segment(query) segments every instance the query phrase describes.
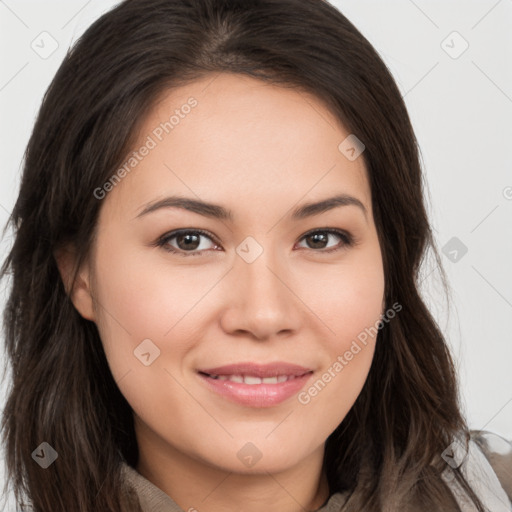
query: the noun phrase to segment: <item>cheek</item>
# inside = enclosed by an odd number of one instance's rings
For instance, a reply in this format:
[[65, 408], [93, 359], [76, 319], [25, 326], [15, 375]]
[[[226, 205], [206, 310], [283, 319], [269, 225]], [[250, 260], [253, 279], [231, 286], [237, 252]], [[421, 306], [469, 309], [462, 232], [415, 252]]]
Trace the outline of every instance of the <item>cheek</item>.
[[[186, 399], [182, 390], [172, 376], [176, 376], [180, 381], [179, 366], [190, 347], [190, 337], [180, 336], [181, 322], [195, 297], [190, 291], [190, 286], [184, 286], [181, 279], [163, 272], [127, 251], [111, 265], [108, 258], [109, 248], [106, 242], [97, 256], [95, 292], [98, 298], [98, 328], [110, 370], [121, 392], [135, 412], [146, 419], [162, 418], [170, 422], [170, 410], [177, 416], [186, 409]], [[166, 411], [162, 410], [162, 404], [170, 405], [170, 409]]]
[[348, 345], [344, 351], [339, 350], [334, 352], [330, 362], [311, 382], [309, 386], [303, 389], [297, 396], [297, 400], [302, 411], [303, 423], [305, 436], [311, 428], [311, 424], [316, 425], [318, 440], [325, 440], [342, 422], [356, 401], [366, 381], [373, 357], [375, 343], [371, 342], [364, 345], [357, 341]]
[[[174, 264], [173, 269], [165, 257], [150, 261], [128, 247], [123, 249], [115, 248], [112, 239], [105, 237], [97, 252], [95, 274], [95, 295], [98, 299], [97, 314], [97, 325], [110, 369], [121, 390], [136, 411], [158, 403], [171, 403], [175, 400], [181, 401], [182, 390], [172, 376], [181, 381], [187, 355], [202, 336], [202, 324], [195, 314], [204, 306], [209, 292], [222, 276], [226, 269], [210, 269], [198, 266], [194, 269]], [[111, 254], [119, 254], [113, 263]], [[144, 365], [148, 358], [151, 364]], [[147, 397], [152, 397], [148, 403]]]
[[217, 271], [193, 269], [167, 262], [165, 257], [155, 259], [143, 257], [133, 249], [126, 248], [113, 264], [108, 256], [110, 252], [106, 241], [97, 257], [97, 285], [95, 294], [98, 298], [100, 323], [106, 332], [106, 338], [112, 338], [113, 333], [107, 332], [108, 328], [129, 333], [133, 341], [149, 338], [161, 339], [175, 327], [198, 303], [208, 292], [222, 274]]
[[380, 254], [375, 251], [369, 251], [364, 253], [356, 253], [348, 259], [339, 264], [320, 267], [315, 270], [314, 279], [302, 282], [300, 292], [310, 308], [331, 334], [329, 343], [332, 349], [343, 351], [347, 349], [351, 341], [366, 329], [375, 325], [383, 312], [384, 284], [384, 274]]
[[350, 264], [327, 268], [322, 272], [315, 273], [315, 286], [303, 291], [308, 298], [311, 308], [328, 330], [322, 330], [330, 334], [323, 340], [327, 355], [324, 366], [315, 381], [298, 396], [299, 403], [320, 410], [325, 407], [325, 418], [330, 428], [334, 429], [345, 416], [357, 398], [366, 380], [373, 358], [380, 320], [383, 312], [384, 284], [384, 274], [377, 244], [375, 250], [356, 254]]
[[333, 333], [323, 341], [326, 352], [325, 363], [314, 381], [297, 396], [298, 401], [308, 412], [308, 418], [322, 417], [322, 435], [327, 436], [341, 423], [355, 402], [363, 387], [372, 363], [382, 310], [382, 304], [384, 285], [378, 270], [373, 273], [369, 272], [366, 276], [368, 280], [356, 274], [344, 277], [343, 282], [346, 286], [341, 289], [333, 284], [328, 294], [324, 295], [318, 303], [318, 314]]

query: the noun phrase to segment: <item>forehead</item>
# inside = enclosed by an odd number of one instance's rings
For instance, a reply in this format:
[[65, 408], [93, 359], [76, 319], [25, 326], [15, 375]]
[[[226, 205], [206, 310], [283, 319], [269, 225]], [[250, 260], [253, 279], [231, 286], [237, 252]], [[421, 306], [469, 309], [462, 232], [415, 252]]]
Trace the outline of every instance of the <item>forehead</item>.
[[143, 121], [133, 151], [124, 161], [125, 176], [110, 194], [109, 201], [115, 201], [124, 214], [135, 214], [143, 204], [171, 194], [179, 194], [228, 205], [243, 197], [241, 206], [262, 207], [274, 205], [290, 206], [303, 198], [321, 199], [336, 192], [357, 195], [370, 210], [370, 192], [363, 157], [350, 161], [338, 147], [349, 134], [321, 100], [303, 91], [274, 85], [241, 75], [222, 73], [208, 76], [182, 87], [165, 91]]

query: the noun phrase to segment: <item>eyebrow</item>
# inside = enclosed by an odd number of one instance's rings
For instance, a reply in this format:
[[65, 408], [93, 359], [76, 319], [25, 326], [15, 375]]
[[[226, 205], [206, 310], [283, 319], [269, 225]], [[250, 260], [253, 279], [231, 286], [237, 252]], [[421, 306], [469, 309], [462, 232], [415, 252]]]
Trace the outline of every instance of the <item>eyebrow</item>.
[[[139, 218], [156, 211], [165, 208], [178, 208], [193, 212], [206, 217], [234, 222], [234, 216], [231, 210], [224, 208], [223, 206], [195, 199], [177, 196], [170, 196], [163, 199], [147, 204], [141, 212], [135, 218]], [[352, 196], [345, 194], [338, 195], [324, 199], [318, 202], [311, 202], [294, 209], [291, 216], [292, 220], [299, 220], [317, 215], [335, 208], [343, 206], [357, 206], [364, 214], [367, 219], [367, 210], [363, 203], [358, 199]]]

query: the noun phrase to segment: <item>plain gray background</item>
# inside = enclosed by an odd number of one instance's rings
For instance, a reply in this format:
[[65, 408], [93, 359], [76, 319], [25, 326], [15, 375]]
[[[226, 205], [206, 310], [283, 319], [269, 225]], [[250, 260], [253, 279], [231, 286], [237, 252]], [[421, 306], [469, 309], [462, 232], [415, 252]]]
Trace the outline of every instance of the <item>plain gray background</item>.
[[[512, 143], [512, 0], [451, 1], [401, 0], [383, 2], [375, 0], [339, 0], [331, 2], [345, 14], [376, 48], [393, 74], [404, 96], [420, 146], [429, 190], [428, 201], [437, 243], [453, 290], [452, 310], [448, 316], [435, 264], [428, 260], [423, 269], [423, 291], [426, 299], [448, 339], [457, 363], [467, 418], [471, 428], [491, 430], [512, 440], [512, 269], [512, 158], [510, 150]], [[117, 3], [109, 0], [24, 1], [0, 0], [0, 155], [0, 222], [2, 229], [16, 199], [23, 153], [43, 95], [68, 48], [97, 17]], [[0, 244], [0, 259], [4, 259], [11, 240], [7, 236]], [[3, 409], [6, 385], [0, 389], [0, 402]], [[4, 306], [6, 281], [0, 299], [0, 310]], [[0, 464], [0, 478], [3, 483], [3, 468]]]

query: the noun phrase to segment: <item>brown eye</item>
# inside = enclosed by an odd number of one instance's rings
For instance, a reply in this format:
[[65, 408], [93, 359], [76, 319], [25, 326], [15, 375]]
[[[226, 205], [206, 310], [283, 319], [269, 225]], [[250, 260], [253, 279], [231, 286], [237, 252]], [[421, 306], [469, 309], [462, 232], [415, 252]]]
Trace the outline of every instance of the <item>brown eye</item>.
[[170, 252], [176, 253], [183, 256], [197, 256], [212, 248], [207, 241], [205, 242], [202, 240], [208, 240], [213, 244], [213, 248], [217, 247], [210, 234], [202, 230], [178, 230], [165, 235], [157, 242], [157, 245]]
[[180, 234], [175, 236], [177, 245], [179, 249], [185, 250], [189, 249], [193, 250], [197, 248], [200, 244], [200, 237], [203, 235], [191, 234]]
[[[352, 244], [352, 238], [348, 234], [338, 230], [333, 230], [318, 230], [308, 233], [301, 238], [306, 241], [308, 249], [319, 249], [319, 252], [331, 252]], [[333, 236], [342, 241], [332, 245], [328, 245]]]

